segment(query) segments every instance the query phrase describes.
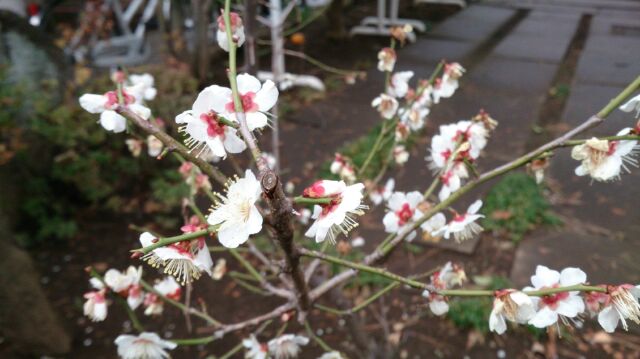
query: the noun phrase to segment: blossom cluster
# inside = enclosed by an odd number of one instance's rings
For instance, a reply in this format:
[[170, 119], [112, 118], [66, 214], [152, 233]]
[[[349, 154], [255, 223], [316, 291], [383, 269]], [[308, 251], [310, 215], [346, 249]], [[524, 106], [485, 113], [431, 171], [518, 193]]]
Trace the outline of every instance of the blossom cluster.
[[[131, 266], [125, 271], [110, 269], [101, 277], [95, 273], [90, 282], [92, 289], [84, 295], [84, 314], [94, 321], [103, 321], [107, 316], [110, 294], [133, 311], [142, 306], [146, 316], [162, 315], [165, 303], [180, 300], [183, 286], [197, 280], [205, 273], [217, 281], [226, 273], [226, 262], [220, 258], [214, 266], [210, 248], [212, 240], [227, 248], [237, 248], [262, 232], [264, 223], [271, 219], [275, 208], [261, 201], [268, 193], [260, 183], [266, 171], [277, 167], [277, 159], [252, 147], [253, 136], [269, 125], [270, 112], [280, 96], [276, 84], [269, 80], [262, 82], [252, 75], [241, 74], [231, 77], [231, 88], [212, 84], [201, 91], [190, 108], [174, 117], [188, 150], [178, 170], [190, 190], [186, 200], [194, 215], [185, 214], [181, 234], [174, 237], [165, 237], [146, 231], [139, 236], [140, 248], [134, 252], [133, 258], [140, 258], [167, 275], [149, 287], [142, 279], [142, 269]], [[450, 206], [459, 190], [477, 174], [475, 166], [498, 123], [483, 109], [470, 119], [440, 126], [429, 144], [427, 161], [436, 178], [428, 191], [397, 192], [394, 178], [389, 178], [384, 186], [378, 186], [378, 180], [364, 181], [352, 159], [337, 152], [329, 170], [341, 180], [320, 179], [303, 190], [300, 202], [313, 205], [313, 210], [300, 209], [300, 221], [305, 225], [314, 220], [303, 234], [318, 243], [327, 240], [333, 245], [340, 234], [348, 236], [368, 208], [363, 202], [367, 196], [373, 205], [385, 205], [385, 214], [382, 220], [385, 232], [395, 234], [398, 240], [413, 241], [420, 229], [425, 238], [453, 238], [458, 242], [473, 238], [483, 230], [480, 225], [482, 201], [477, 199], [461, 214]], [[605, 331], [612, 332], [619, 325], [627, 329], [627, 321], [640, 322], [640, 287], [628, 284], [589, 287], [586, 274], [578, 268], [566, 268], [559, 272], [539, 265], [529, 287], [520, 290], [508, 288], [493, 292], [493, 309], [488, 319], [490, 330], [500, 334], [506, 331], [508, 321], [542, 328], [578, 320], [585, 315], [596, 316]], [[465, 69], [458, 63], [443, 63], [441, 76], [438, 69], [431, 80], [421, 80], [413, 87], [409, 84], [414, 75], [412, 71], [394, 71], [397, 60], [394, 42], [379, 52], [377, 68], [386, 73], [385, 90], [370, 103], [383, 118], [380, 136], [389, 133], [393, 140], [391, 156], [399, 166], [408, 161], [407, 138], [424, 128], [432, 106], [455, 93]], [[127, 131], [127, 119], [120, 113], [126, 109], [164, 131], [164, 121], [151, 118], [151, 111], [145, 104], [157, 96], [153, 77], [148, 74], [126, 76], [118, 70], [113, 77], [117, 89], [103, 94], [85, 94], [78, 100], [84, 109], [100, 116], [100, 124], [105, 130], [117, 133]], [[604, 182], [616, 179], [631, 166], [638, 166], [636, 137], [640, 132], [640, 125], [621, 130], [613, 139], [590, 138], [574, 145], [570, 156], [581, 163], [574, 173]], [[439, 316], [448, 313], [450, 299], [466, 280], [466, 274], [460, 266], [448, 263], [432, 275], [423, 293], [432, 312]], [[262, 344], [254, 334], [242, 342], [246, 358], [296, 358], [309, 340], [306, 336], [285, 333]], [[114, 341], [122, 358], [167, 358], [176, 345], [149, 331], [136, 335], [121, 335]], [[199, 168], [193, 163], [223, 161], [228, 155], [241, 153], [249, 147], [259, 170], [242, 169], [224, 184], [224, 190], [216, 193], [204, 166]], [[245, 39], [242, 18], [230, 12], [227, 24], [223, 16], [218, 17], [216, 39], [225, 52], [242, 45]], [[172, 148], [151, 134], [146, 140], [148, 155], [159, 158]], [[201, 194], [213, 201], [212, 209], [203, 215], [195, 204], [195, 197]], [[619, 108], [640, 117], [640, 95]], [[141, 152], [144, 141], [132, 137], [125, 142], [136, 158]], [[393, 29], [394, 37], [402, 43], [408, 36], [410, 28]], [[320, 359], [341, 358], [340, 352], [327, 352]], [[540, 180], [545, 165], [538, 165], [534, 170]], [[352, 241], [353, 246], [361, 246], [365, 240], [359, 237]], [[297, 213], [287, 206], [287, 213], [292, 216]]]
[[[502, 335], [507, 329], [507, 321], [520, 324], [528, 324], [538, 328], [546, 328], [560, 322], [568, 325], [572, 322], [577, 322], [584, 316], [597, 317], [598, 322], [606, 332], [614, 332], [619, 323], [626, 331], [628, 327], [627, 320], [640, 324], [640, 287], [628, 284], [599, 286], [586, 288], [580, 287], [587, 284], [587, 275], [578, 268], [568, 267], [559, 272], [545, 266], [539, 265], [531, 279], [532, 286], [527, 286], [521, 290], [511, 289], [502, 289], [494, 292], [493, 307], [488, 320], [490, 330]], [[423, 294], [428, 300], [431, 311], [436, 315], [444, 315], [448, 310], [448, 297], [444, 294], [448, 289], [461, 284], [465, 277], [464, 272], [447, 262], [441, 271], [435, 273], [431, 278], [430, 290], [425, 290]]]
[[470, 120], [465, 120], [452, 124], [440, 126], [439, 133], [432, 138], [430, 149], [430, 154], [427, 158], [429, 166], [440, 179], [442, 186], [438, 196], [441, 201], [446, 199], [460, 188], [463, 182], [470, 177], [471, 168], [487, 144], [488, 137], [497, 124], [485, 111], [481, 111]]
[[162, 306], [163, 302], [158, 299], [158, 294], [177, 300], [180, 298], [181, 288], [172, 277], [166, 277], [154, 285], [154, 292], [145, 292], [140, 283], [142, 275], [142, 268], [130, 266], [123, 272], [113, 268], [106, 271], [103, 278], [93, 277], [89, 280], [92, 290], [84, 294], [85, 301], [83, 308], [84, 314], [93, 321], [102, 321], [106, 319], [108, 311], [108, 305], [107, 294], [110, 290], [114, 295], [126, 299], [127, 306], [132, 310], [137, 309], [140, 305], [144, 305], [146, 315], [156, 315], [162, 313]]

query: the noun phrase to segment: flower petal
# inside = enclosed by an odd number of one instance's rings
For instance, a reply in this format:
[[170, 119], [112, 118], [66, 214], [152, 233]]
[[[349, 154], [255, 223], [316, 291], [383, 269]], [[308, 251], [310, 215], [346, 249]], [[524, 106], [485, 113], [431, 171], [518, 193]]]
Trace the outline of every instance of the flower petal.
[[261, 88], [261, 84], [259, 80], [255, 77], [249, 74], [245, 73], [237, 76], [237, 84], [239, 93], [243, 95], [249, 92], [257, 93]]
[[256, 94], [254, 101], [258, 106], [259, 111], [263, 111], [264, 112], [270, 110], [275, 104], [278, 98], [279, 93], [277, 88], [271, 80], [267, 80], [262, 86], [262, 87]]
[[560, 284], [563, 286], [568, 286], [580, 284], [587, 282], [587, 276], [585, 272], [578, 268], [569, 267], [562, 270], [560, 274]]
[[558, 318], [558, 314], [554, 311], [547, 307], [544, 307], [536, 313], [533, 317], [528, 323], [538, 328], [544, 328], [552, 325], [557, 322]]
[[610, 305], [601, 310], [598, 316], [598, 322], [606, 332], [611, 333], [615, 332], [616, 327], [617, 328], [619, 320], [619, 315], [612, 305]]

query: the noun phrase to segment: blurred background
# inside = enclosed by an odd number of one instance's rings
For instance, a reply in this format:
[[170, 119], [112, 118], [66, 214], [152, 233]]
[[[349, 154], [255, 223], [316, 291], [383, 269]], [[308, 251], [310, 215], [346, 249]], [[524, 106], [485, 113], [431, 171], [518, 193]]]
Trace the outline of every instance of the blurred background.
[[[113, 310], [105, 322], [93, 323], [82, 316], [83, 293], [89, 289], [85, 267], [122, 269], [139, 262], [129, 258], [129, 250], [137, 246], [137, 232], [127, 229], [131, 223], [170, 233], [181, 225], [181, 199], [188, 190], [177, 171], [179, 163], [170, 156], [161, 160], [143, 153], [131, 153], [126, 141], [131, 135], [106, 133], [76, 102], [81, 93], [103, 93], [111, 88], [110, 72], [122, 65], [128, 72], [153, 74], [159, 97], [149, 104], [157, 122], [176, 135], [175, 116], [191, 106], [200, 89], [214, 83], [225, 84], [226, 55], [215, 43], [216, 22], [221, 3], [213, 0], [54, 0], [48, 1], [0, 0], [0, 356], [4, 358], [42, 357], [115, 358], [114, 337], [132, 330], [125, 313]], [[354, 157], [368, 150], [380, 119], [370, 103], [383, 89], [384, 75], [376, 69], [378, 51], [389, 44], [388, 24], [413, 23], [416, 38], [399, 50], [396, 70], [413, 70], [418, 78], [427, 78], [442, 59], [461, 63], [467, 70], [457, 94], [433, 108], [424, 134], [411, 142], [409, 163], [392, 171], [398, 191], [424, 189], [432, 180], [425, 159], [430, 138], [440, 125], [470, 117], [485, 108], [500, 124], [478, 166], [487, 170], [543, 143], [590, 117], [640, 73], [640, 0], [491, 0], [470, 2], [461, 0], [300, 0], [294, 6], [283, 27], [286, 73], [308, 76], [305, 83], [282, 92], [278, 108], [283, 176], [300, 190], [320, 176], [326, 176], [335, 151]], [[552, 159], [542, 186], [522, 171], [488, 183], [468, 198], [461, 208], [482, 195], [485, 233], [479, 238], [460, 244], [419, 238], [388, 258], [387, 268], [402, 274], [418, 273], [451, 260], [463, 265], [474, 287], [526, 286], [537, 263], [558, 269], [573, 265], [582, 268], [593, 282], [640, 283], [640, 211], [636, 199], [640, 197], [640, 173], [636, 170], [618, 182], [603, 184], [572, 175], [577, 163], [564, 151]], [[563, 330], [561, 338], [525, 327], [500, 337], [488, 332], [489, 299], [456, 300], [445, 318], [412, 315], [425, 309], [424, 299], [400, 289], [359, 315], [369, 335], [394, 348], [389, 356], [402, 358], [461, 357], [491, 358], [495, 357], [640, 358], [639, 328], [609, 336], [590, 321], [581, 330]], [[271, 14], [266, 1], [234, 1], [234, 7], [243, 16], [249, 37], [241, 52], [240, 69], [247, 72], [270, 71], [273, 61], [271, 30], [256, 18], [269, 19]], [[215, 282], [201, 280], [197, 292], [226, 323], [272, 307], [277, 300], [248, 293], [227, 277]], [[357, 356], [360, 351], [341, 320], [314, 311], [318, 323], [315, 333], [331, 344]], [[146, 326], [166, 338], [196, 336], [179, 312], [145, 319]], [[242, 336], [230, 336], [205, 346], [180, 348], [171, 354], [176, 358], [204, 357], [226, 353]], [[383, 239], [382, 208], [375, 208], [356, 231], [369, 250]], [[354, 302], [371, 294], [380, 283], [365, 277], [342, 289]], [[631, 124], [631, 116], [618, 111], [592, 134], [610, 135]], [[260, 144], [267, 149], [272, 145], [266, 130]], [[313, 347], [303, 358], [316, 357], [322, 350]], [[227, 160], [220, 167], [231, 174]]]

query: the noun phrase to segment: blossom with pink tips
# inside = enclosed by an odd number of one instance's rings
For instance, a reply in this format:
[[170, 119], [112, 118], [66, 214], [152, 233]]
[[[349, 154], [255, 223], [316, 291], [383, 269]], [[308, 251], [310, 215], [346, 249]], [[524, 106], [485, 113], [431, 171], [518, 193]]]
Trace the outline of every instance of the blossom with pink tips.
[[[232, 39], [236, 44], [237, 48], [238, 47], [242, 46], [245, 40], [245, 36], [243, 22], [241, 17], [235, 12], [230, 12], [229, 14], [231, 27]], [[218, 44], [224, 51], [229, 52], [229, 45], [224, 18], [221, 14], [217, 19], [217, 26], [216, 39]]]
[[89, 317], [89, 319], [95, 322], [105, 320], [108, 313], [106, 297], [106, 289], [102, 281], [101, 281], [96, 278], [91, 278], [90, 283], [95, 290], [88, 292], [84, 294], [85, 301], [83, 305], [83, 312], [85, 316]]
[[[116, 91], [110, 91], [102, 95], [96, 94], [84, 94], [79, 99], [80, 106], [87, 111], [93, 114], [100, 114], [100, 118], [99, 122], [104, 129], [116, 133], [124, 132], [126, 128], [126, 118], [114, 111], [119, 107], [119, 99]], [[146, 120], [151, 116], [151, 111], [146, 107], [138, 103], [135, 96], [131, 95], [124, 89], [122, 93], [123, 106], [125, 106], [138, 115]]]

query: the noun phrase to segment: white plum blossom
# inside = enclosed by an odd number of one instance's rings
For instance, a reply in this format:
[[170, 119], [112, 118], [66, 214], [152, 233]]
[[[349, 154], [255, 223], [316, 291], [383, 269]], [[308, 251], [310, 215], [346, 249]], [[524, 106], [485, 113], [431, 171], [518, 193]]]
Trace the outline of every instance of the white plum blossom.
[[[231, 27], [232, 39], [237, 45], [237, 47], [242, 46], [245, 40], [244, 28], [242, 18], [238, 14], [234, 12], [229, 13]], [[218, 44], [224, 51], [229, 52], [229, 44], [226, 32], [226, 28], [224, 18], [221, 14], [217, 19], [217, 26], [216, 39]]]
[[300, 346], [307, 345], [310, 339], [304, 336], [290, 334], [285, 334], [273, 339], [268, 342], [268, 346], [269, 352], [275, 359], [290, 359], [297, 358], [301, 350]]
[[502, 334], [507, 330], [506, 320], [511, 321], [516, 323], [525, 324], [535, 315], [536, 311], [533, 302], [530, 297], [520, 291], [510, 290], [497, 291], [493, 304], [489, 319], [489, 326], [490, 330], [498, 334]]
[[442, 77], [436, 80], [434, 87], [433, 96], [433, 102], [437, 104], [441, 98], [449, 98], [454, 94], [458, 87], [458, 80], [463, 74], [466, 70], [458, 63], [450, 63], [445, 65], [444, 72]]
[[[279, 95], [278, 89], [272, 80], [268, 80], [262, 83], [255, 77], [249, 74], [244, 73], [236, 76], [238, 91], [248, 127], [251, 131], [264, 128], [268, 123], [268, 118], [266, 114], [276, 103]], [[215, 103], [213, 110], [221, 114], [226, 118], [237, 123], [236, 112], [231, 89], [222, 86], [217, 92], [218, 96]]]
[[143, 332], [138, 335], [121, 335], [116, 338], [114, 342], [117, 346], [118, 355], [123, 359], [156, 359], [169, 358], [170, 356], [167, 351], [174, 349], [178, 346], [175, 343], [161, 339], [157, 334], [149, 332]]
[[[403, 230], [422, 217], [423, 213], [418, 208], [419, 204], [424, 201], [423, 195], [417, 191], [406, 193], [396, 192], [391, 195], [387, 203], [388, 211], [383, 219], [386, 233], [397, 233]], [[414, 239], [416, 235], [415, 230], [406, 237], [409, 242]]]
[[397, 98], [401, 98], [405, 96], [409, 91], [409, 87], [408, 82], [413, 77], [414, 73], [413, 71], [403, 71], [395, 73], [391, 76], [390, 82], [388, 86], [387, 93], [389, 95]]
[[609, 293], [605, 306], [598, 315], [598, 321], [605, 331], [609, 333], [613, 333], [620, 322], [624, 330], [628, 330], [627, 320], [630, 320], [640, 325], [640, 305], [639, 301], [640, 295], [640, 286], [636, 286], [626, 284], [607, 288]]
[[263, 218], [255, 204], [260, 198], [262, 191], [260, 183], [250, 169], [245, 171], [245, 177], [237, 180], [228, 186], [226, 196], [218, 195], [221, 201], [208, 217], [208, 223], [212, 225], [219, 225], [217, 235], [218, 239], [222, 245], [228, 248], [236, 248], [247, 241], [250, 235], [258, 233], [262, 228]]
[[[116, 91], [109, 91], [103, 95], [95, 94], [84, 94], [79, 98], [79, 102], [82, 108], [93, 114], [100, 114], [100, 118], [99, 122], [104, 129], [116, 133], [124, 132], [126, 128], [126, 118], [114, 111], [119, 105], [118, 96]], [[130, 94], [124, 89], [122, 92], [123, 106], [125, 106], [138, 115], [146, 120], [151, 116], [151, 111], [146, 107], [136, 102], [135, 96]]]
[[[566, 322], [565, 318], [575, 318], [585, 310], [585, 304], [578, 291], [572, 291], [568, 292], [561, 292], [550, 294], [540, 297], [530, 297], [537, 311], [535, 315], [529, 320], [529, 324], [539, 328], [544, 328], [554, 324], [561, 318]], [[525, 287], [524, 292], [528, 291], [546, 289], [582, 284], [586, 282], [587, 278], [586, 274], [578, 268], [568, 267], [559, 272], [552, 270], [545, 266], [538, 265], [536, 269], [536, 274], [531, 277], [532, 287]]]
[[344, 359], [344, 357], [340, 352], [336, 351], [330, 351], [332, 352], [327, 352], [325, 353], [316, 359]]
[[222, 278], [227, 271], [226, 260], [223, 258], [219, 258], [213, 269], [212, 279], [217, 280], [223, 279]]
[[625, 112], [629, 112], [636, 111], [636, 117], [640, 118], [640, 95], [638, 95], [632, 98], [624, 104], [619, 107], [619, 109]]
[[142, 74], [133, 74], [129, 76], [128, 80], [131, 85], [129, 88], [139, 102], [144, 103], [141, 101], [151, 101], [156, 97], [157, 91], [154, 85], [154, 79], [152, 75], [147, 73]]
[[482, 206], [482, 200], [477, 200], [469, 206], [466, 212], [462, 214], [457, 214], [444, 226], [434, 234], [435, 236], [443, 235], [445, 239], [449, 239], [452, 234], [456, 241], [460, 242], [472, 238], [483, 230], [483, 229], [480, 225], [476, 223], [477, 220], [485, 216], [477, 213]]
[[460, 188], [463, 180], [469, 178], [469, 171], [466, 166], [473, 164], [480, 154], [486, 145], [489, 132], [482, 121], [470, 121], [464, 120], [453, 124], [444, 125], [440, 126], [439, 133], [432, 138], [431, 144], [430, 155], [425, 159], [429, 162], [429, 166], [436, 174], [440, 175], [442, 185], [439, 195], [439, 199], [443, 201]]
[[413, 131], [417, 131], [423, 128], [425, 124], [425, 120], [429, 113], [430, 113], [430, 109], [428, 107], [420, 105], [419, 103], [414, 103], [409, 109], [403, 110], [400, 113], [401, 121], [409, 127]]
[[431, 285], [434, 287], [435, 291], [431, 291], [427, 290], [423, 291], [422, 296], [429, 299], [429, 307], [433, 314], [439, 316], [446, 314], [449, 310], [449, 306], [445, 297], [436, 292], [440, 290], [445, 290], [457, 285], [461, 285], [466, 279], [466, 275], [463, 269], [456, 265], [454, 265], [450, 262], [447, 262], [442, 268], [442, 269], [431, 276]]
[[113, 291], [117, 293], [123, 292], [128, 289], [131, 285], [136, 284], [139, 280], [141, 276], [141, 268], [139, 267], [129, 266], [125, 272], [122, 272], [116, 269], [111, 269], [107, 270], [104, 276], [104, 281], [109, 288]]
[[373, 189], [369, 194], [369, 198], [373, 204], [377, 206], [383, 202], [388, 200], [392, 194], [395, 186], [395, 181], [393, 178], [389, 178], [384, 186]]
[[[440, 201], [446, 200], [450, 195], [458, 190], [461, 186], [461, 178], [457, 173], [461, 172], [454, 169], [450, 169], [443, 173], [439, 178], [442, 185], [438, 195]], [[466, 173], [466, 170], [462, 173]]]
[[261, 152], [261, 158], [266, 164], [272, 170], [276, 168], [277, 161], [276, 157], [272, 154], [267, 152]]
[[[617, 141], [601, 140], [595, 137], [588, 140], [583, 144], [575, 146], [572, 150], [572, 158], [581, 162], [580, 166], [576, 167], [575, 174], [579, 176], [589, 175], [593, 180], [605, 182], [610, 180], [619, 179], [622, 169], [630, 173], [627, 165], [638, 167], [638, 162], [635, 157], [637, 154], [637, 141], [633, 140], [623, 140]], [[617, 136], [623, 136], [631, 133], [631, 128], [626, 128], [618, 132]]]
[[429, 233], [430, 236], [435, 237], [439, 230], [446, 225], [446, 218], [444, 214], [439, 211], [430, 218], [421, 224], [421, 228], [424, 232]]
[[139, 157], [140, 154], [142, 150], [143, 142], [143, 141], [136, 139], [129, 139], [125, 140], [128, 149], [134, 157]]
[[142, 268], [140, 267], [129, 266], [126, 272], [121, 272], [115, 269], [108, 269], [104, 276], [104, 281], [109, 288], [114, 292], [119, 294], [127, 298], [127, 302], [132, 309], [136, 309], [143, 302], [144, 296], [139, 283], [142, 276]]
[[397, 57], [396, 53], [394, 49], [389, 47], [385, 47], [379, 51], [377, 56], [378, 60], [377, 67], [379, 71], [386, 72], [392, 72], [396, 61]]
[[330, 198], [330, 202], [325, 204], [315, 205], [312, 217], [315, 221], [305, 234], [306, 237], [314, 238], [316, 242], [323, 242], [327, 237], [333, 245], [336, 237], [340, 232], [347, 235], [349, 231], [358, 226], [355, 216], [361, 216], [368, 207], [362, 204], [364, 184], [360, 183], [347, 186], [344, 181], [321, 180], [316, 182], [310, 187], [304, 190], [303, 195], [309, 198]]
[[[163, 279], [155, 283], [153, 288], [158, 293], [166, 297], [177, 301], [180, 300], [182, 289], [172, 276], [168, 276]], [[144, 300], [145, 309], [144, 314], [147, 315], [157, 315], [162, 314], [164, 307], [164, 301], [155, 293], [147, 293]]]
[[399, 105], [397, 100], [393, 97], [386, 94], [381, 94], [373, 100], [371, 105], [380, 113], [383, 118], [388, 119], [392, 119], [395, 115], [398, 109]]
[[489, 133], [482, 123], [464, 120], [454, 124], [442, 125], [439, 129], [439, 133], [432, 138], [431, 145], [431, 154], [428, 158], [430, 168], [438, 173], [453, 169], [458, 177], [463, 178], [468, 178], [468, 173], [463, 161], [472, 162], [476, 160], [486, 145]]
[[156, 137], [150, 134], [147, 138], [147, 152], [149, 156], [153, 157], [157, 157], [162, 153], [163, 147], [164, 147], [162, 142]]
[[311, 210], [307, 208], [304, 208], [297, 212], [297, 217], [301, 224], [306, 225], [309, 223], [309, 219], [310, 219], [312, 215], [312, 211]]
[[226, 98], [228, 89], [216, 85], [212, 85], [201, 91], [193, 105], [191, 110], [185, 111], [175, 118], [176, 123], [182, 125], [180, 131], [184, 132], [190, 137], [184, 142], [193, 150], [200, 151], [196, 154], [199, 155], [208, 149], [214, 156], [225, 158], [227, 153], [239, 153], [245, 150], [246, 146], [245, 142], [237, 135], [237, 130], [231, 126], [229, 126], [220, 121], [220, 112], [224, 110], [225, 103], [223, 97]]
[[253, 333], [248, 339], [244, 339], [242, 342], [243, 347], [246, 349], [245, 354], [245, 359], [268, 359], [268, 347], [265, 343], [260, 343]]
[[409, 153], [404, 145], [396, 145], [393, 149], [393, 154], [394, 160], [396, 164], [401, 165], [407, 162], [409, 158], [410, 154]]
[[365, 240], [363, 237], [359, 236], [351, 240], [351, 246], [355, 248], [364, 246], [365, 242]]
[[352, 183], [355, 182], [356, 178], [355, 170], [347, 158], [339, 153], [336, 153], [333, 161], [330, 166], [330, 172], [334, 174], [339, 175], [340, 178], [348, 183]]
[[106, 298], [105, 299], [106, 289], [103, 283], [96, 278], [91, 278], [90, 283], [92, 287], [97, 290], [88, 292], [84, 294], [85, 302], [83, 306], [83, 312], [85, 316], [89, 317], [89, 319], [95, 322], [105, 320], [108, 312]]
[[[154, 268], [164, 268], [164, 273], [174, 276], [180, 282], [184, 284], [188, 283], [200, 278], [202, 271], [206, 272], [210, 275], [212, 274], [211, 270], [213, 263], [208, 249], [204, 237], [178, 242], [154, 249], [141, 258]], [[139, 240], [143, 247], [147, 247], [153, 244], [157, 239], [150, 232], [145, 232], [140, 235]]]

